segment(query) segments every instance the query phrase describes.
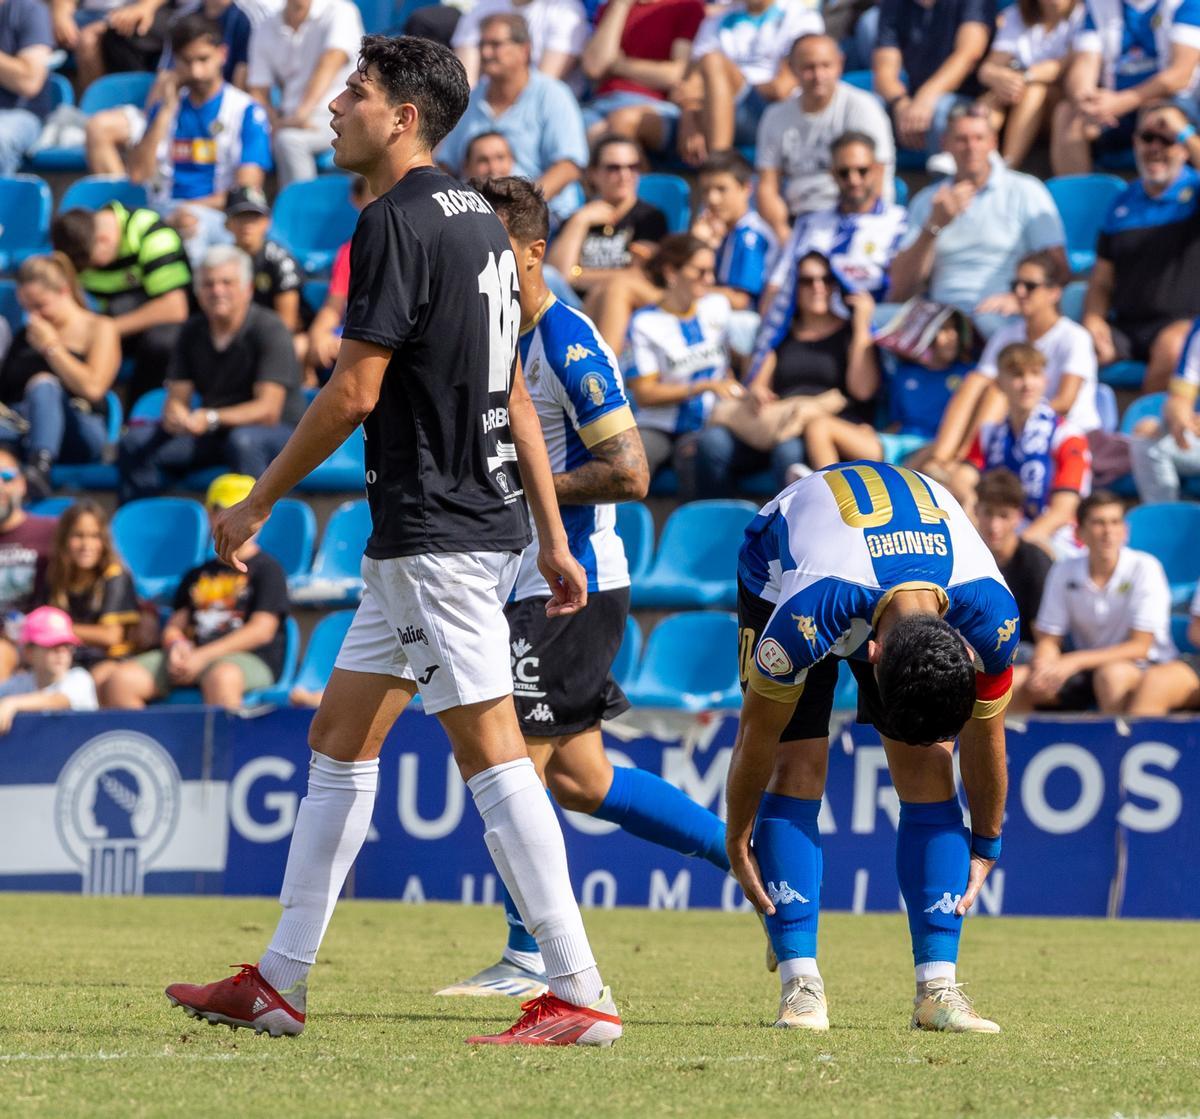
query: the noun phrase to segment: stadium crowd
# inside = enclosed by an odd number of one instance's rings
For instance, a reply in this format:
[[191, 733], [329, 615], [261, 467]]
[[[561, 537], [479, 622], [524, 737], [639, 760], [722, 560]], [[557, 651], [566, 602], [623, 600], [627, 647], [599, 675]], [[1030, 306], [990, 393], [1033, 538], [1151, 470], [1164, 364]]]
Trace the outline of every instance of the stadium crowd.
[[[332, 174], [328, 102], [347, 82], [364, 31], [403, 30], [452, 44], [473, 84], [470, 105], [436, 157], [462, 179], [525, 175], [542, 189], [555, 222], [544, 274], [555, 296], [590, 315], [625, 371], [657, 498], [696, 502], [768, 495], [809, 471], [856, 458], [906, 462], [947, 484], [971, 512], [1019, 602], [1024, 643], [1013, 710], [1096, 710], [1137, 715], [1200, 708], [1198, 521], [1168, 504], [1200, 496], [1200, 135], [1200, 3], [1195, 0], [1023, 0], [997, 11], [993, 0], [894, 0], [816, 5], [799, 0], [606, 0], [473, 0], [364, 15], [351, 0], [6, 0], [0, 34], [0, 247], [8, 302], [0, 334], [0, 734], [20, 711], [103, 706], [133, 709], [183, 691], [229, 709], [278, 689], [307, 704], [320, 694], [296, 679], [293, 604], [353, 602], [354, 570], [330, 593], [310, 559], [288, 571], [265, 538], [242, 575], [197, 550], [156, 585], [114, 541], [121, 509], [130, 542], [166, 510], [163, 495], [203, 492], [208, 514], [236, 502], [277, 453], [336, 360], [349, 283], [348, 231], [370, 197], [364, 182]], [[50, 180], [64, 199], [53, 218], [35, 213]]]

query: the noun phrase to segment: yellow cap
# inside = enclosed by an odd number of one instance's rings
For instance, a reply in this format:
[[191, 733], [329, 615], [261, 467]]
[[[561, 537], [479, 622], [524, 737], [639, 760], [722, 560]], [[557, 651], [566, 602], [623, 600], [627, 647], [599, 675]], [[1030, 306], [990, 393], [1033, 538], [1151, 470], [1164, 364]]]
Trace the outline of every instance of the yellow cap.
[[205, 503], [208, 508], [228, 508], [245, 499], [250, 493], [255, 483], [255, 479], [247, 475], [228, 473], [219, 476], [212, 481], [206, 493]]

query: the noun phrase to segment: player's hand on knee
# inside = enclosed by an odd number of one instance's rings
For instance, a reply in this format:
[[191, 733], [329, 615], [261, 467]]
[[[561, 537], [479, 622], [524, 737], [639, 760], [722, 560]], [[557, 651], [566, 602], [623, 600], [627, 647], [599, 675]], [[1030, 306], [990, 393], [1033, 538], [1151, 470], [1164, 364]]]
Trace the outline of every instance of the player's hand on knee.
[[971, 854], [967, 890], [963, 895], [956, 909], [958, 915], [963, 916], [969, 911], [976, 899], [985, 880], [995, 864], [995, 860], [990, 860]]
[[730, 839], [726, 847], [731, 866], [731, 872], [739, 883], [748, 899], [758, 912], [768, 915], [774, 915], [775, 908], [765, 890], [757, 860], [746, 842]]

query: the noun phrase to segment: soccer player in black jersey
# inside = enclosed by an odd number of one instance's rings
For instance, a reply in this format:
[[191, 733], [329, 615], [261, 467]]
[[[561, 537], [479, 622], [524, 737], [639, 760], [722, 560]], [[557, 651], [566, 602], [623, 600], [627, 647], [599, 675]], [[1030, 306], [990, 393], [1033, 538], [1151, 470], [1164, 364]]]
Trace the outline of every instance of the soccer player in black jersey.
[[485, 824], [488, 848], [545, 960], [549, 989], [508, 1032], [471, 1041], [505, 1044], [610, 1044], [621, 1032], [621, 1020], [596, 968], [569, 881], [562, 833], [526, 750], [514, 708], [504, 604], [513, 585], [532, 514], [541, 544], [538, 563], [552, 590], [547, 613], [568, 615], [586, 604], [587, 579], [569, 551], [538, 420], [515, 365], [520, 312], [517, 264], [504, 228], [481, 196], [435, 168], [431, 153], [464, 112], [469, 94], [465, 73], [450, 50], [424, 39], [368, 35], [346, 89], [332, 102], [335, 163], [366, 178], [377, 199], [361, 213], [352, 244], [350, 289], [341, 350], [333, 376], [246, 500], [226, 511], [215, 531], [218, 555], [239, 568], [238, 550], [265, 522], [273, 505], [363, 423], [366, 439], [366, 485], [373, 526], [363, 562], [364, 594], [309, 732], [313, 751], [308, 791], [298, 813], [281, 894], [283, 916], [260, 964], [210, 986], [172, 985], [167, 996], [195, 1016], [275, 1034], [302, 1032], [307, 978], [345, 877], [369, 830], [383, 738], [419, 687], [426, 710], [440, 719]]

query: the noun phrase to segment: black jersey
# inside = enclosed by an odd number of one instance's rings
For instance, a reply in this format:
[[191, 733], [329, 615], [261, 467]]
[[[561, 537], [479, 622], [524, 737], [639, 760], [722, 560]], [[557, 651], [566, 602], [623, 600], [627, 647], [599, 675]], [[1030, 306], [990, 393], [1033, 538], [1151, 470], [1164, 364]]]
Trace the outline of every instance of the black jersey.
[[376, 559], [423, 553], [518, 550], [530, 543], [528, 516], [522, 495], [508, 420], [508, 407], [520, 321], [519, 284], [515, 258], [503, 226], [482, 197], [434, 167], [417, 167], [361, 213], [352, 242], [349, 295], [343, 336], [393, 350], [377, 404], [364, 424], [367, 492], [374, 527], [365, 554]]

